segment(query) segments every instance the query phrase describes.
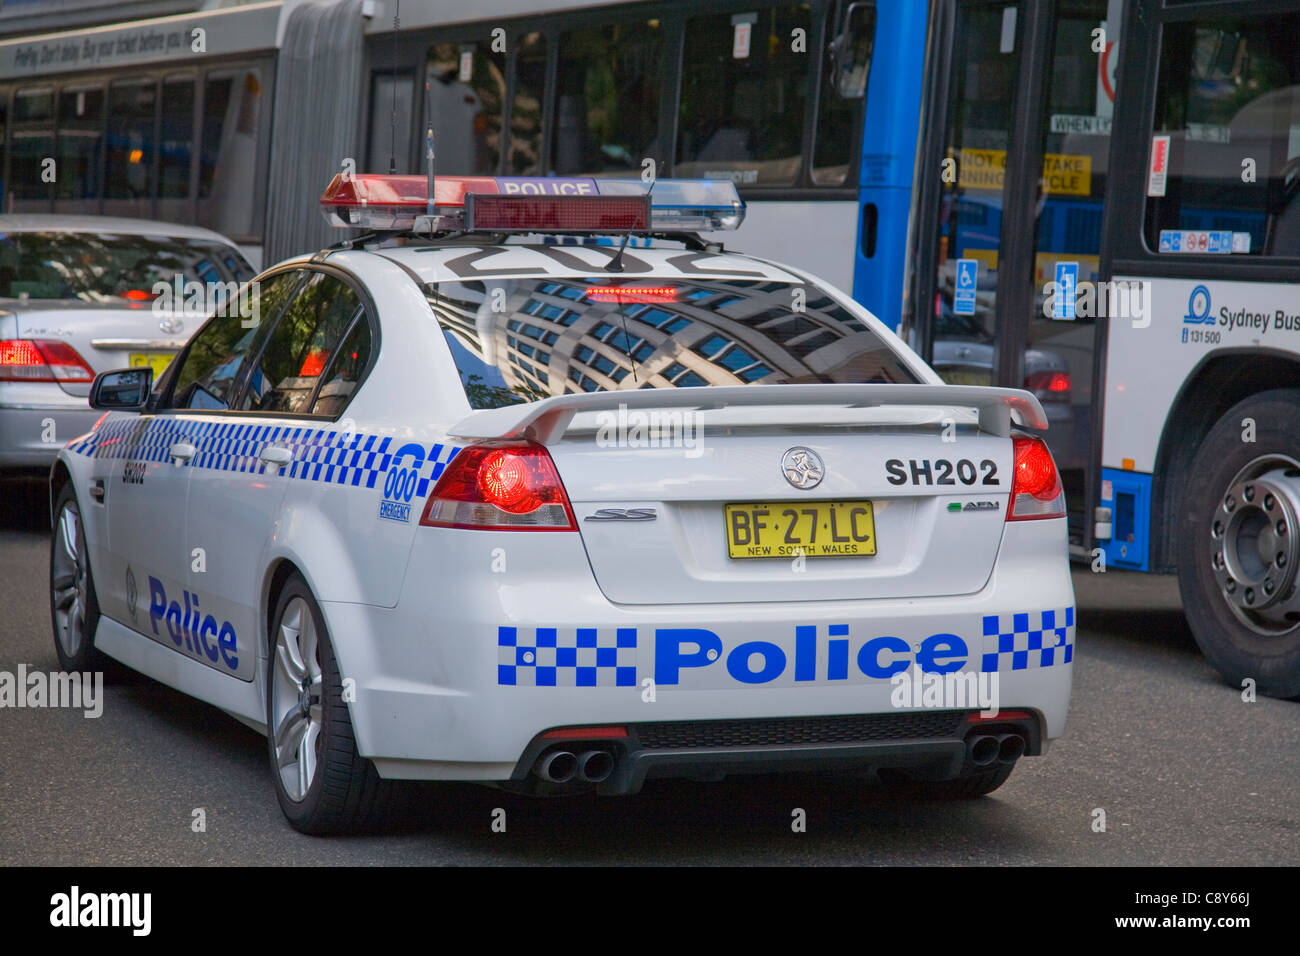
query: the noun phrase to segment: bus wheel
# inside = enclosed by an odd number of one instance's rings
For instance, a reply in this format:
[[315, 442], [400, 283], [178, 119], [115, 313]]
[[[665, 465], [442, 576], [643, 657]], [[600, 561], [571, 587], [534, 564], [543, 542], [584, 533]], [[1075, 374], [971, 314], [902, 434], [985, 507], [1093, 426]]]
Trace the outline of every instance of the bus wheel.
[[1178, 510], [1178, 577], [1184, 609], [1193, 636], [1210, 663], [1234, 686], [1244, 687], [1249, 678], [1259, 693], [1275, 697], [1300, 697], [1300, 389], [1279, 389], [1261, 393], [1236, 404], [1213, 427], [1198, 449], [1186, 492]]

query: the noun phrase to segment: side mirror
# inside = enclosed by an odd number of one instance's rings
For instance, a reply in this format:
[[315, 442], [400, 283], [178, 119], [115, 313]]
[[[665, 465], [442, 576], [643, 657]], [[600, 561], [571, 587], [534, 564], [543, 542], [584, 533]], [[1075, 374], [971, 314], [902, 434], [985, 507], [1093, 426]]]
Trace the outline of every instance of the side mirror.
[[153, 369], [148, 367], [138, 367], [104, 372], [96, 376], [89, 393], [89, 404], [93, 409], [139, 411], [144, 409], [149, 397], [153, 378]]

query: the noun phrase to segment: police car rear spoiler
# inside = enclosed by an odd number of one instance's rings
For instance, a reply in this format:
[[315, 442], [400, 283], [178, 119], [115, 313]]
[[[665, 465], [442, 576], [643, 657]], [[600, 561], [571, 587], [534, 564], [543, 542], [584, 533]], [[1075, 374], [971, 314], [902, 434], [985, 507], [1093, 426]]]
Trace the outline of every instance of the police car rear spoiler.
[[977, 410], [980, 431], [1007, 438], [1013, 425], [1038, 431], [1047, 430], [1048, 421], [1038, 398], [1025, 390], [993, 387], [907, 384], [791, 384], [787, 385], [714, 386], [610, 391], [558, 396], [530, 403], [475, 411], [451, 427], [449, 435], [472, 440], [525, 439], [548, 444], [561, 438], [575, 414], [624, 408], [684, 408], [710, 410], [742, 406], [838, 406], [846, 409], [892, 406], [919, 406], [969, 408]]

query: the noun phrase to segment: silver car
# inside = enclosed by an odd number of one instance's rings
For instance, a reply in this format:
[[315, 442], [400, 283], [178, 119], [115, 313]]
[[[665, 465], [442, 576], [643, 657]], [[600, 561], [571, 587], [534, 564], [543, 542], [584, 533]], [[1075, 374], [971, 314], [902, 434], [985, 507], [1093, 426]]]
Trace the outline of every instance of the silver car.
[[255, 272], [230, 239], [202, 228], [140, 220], [94, 216], [0, 215], [0, 472], [10, 474], [27, 469], [48, 470], [63, 443], [89, 430], [98, 416], [86, 403], [91, 384], [97, 372], [129, 366], [152, 366], [157, 377], [210, 311], [214, 291], [219, 297], [251, 278]]

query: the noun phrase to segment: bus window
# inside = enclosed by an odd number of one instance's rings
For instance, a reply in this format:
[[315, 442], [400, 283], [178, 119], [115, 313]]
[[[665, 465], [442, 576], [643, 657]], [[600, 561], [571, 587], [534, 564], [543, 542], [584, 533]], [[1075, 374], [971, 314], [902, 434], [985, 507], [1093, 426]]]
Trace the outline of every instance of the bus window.
[[408, 161], [410, 150], [414, 84], [410, 71], [375, 70], [372, 74], [370, 111], [369, 160], [365, 169], [385, 173], [390, 172], [390, 159], [394, 167], [392, 171], [401, 174], [409, 174]]
[[950, 384], [997, 385], [999, 337], [997, 299], [1005, 168], [1013, 118], [1012, 101], [1020, 65], [1020, 44], [1015, 44], [1017, 6], [991, 6], [970, 2], [959, 5], [952, 60], [961, 67], [952, 70], [945, 135], [945, 168], [938, 220], [935, 295], [932, 331], [932, 366]]
[[812, 30], [809, 6], [805, 2], [738, 14], [725, 13], [691, 17], [686, 23], [675, 176], [731, 179], [739, 185], [797, 185], [802, 173], [804, 121], [812, 57], [793, 48], [796, 29], [806, 38]]
[[259, 141], [263, 86], [261, 69], [256, 66], [207, 73], [204, 84], [198, 203], [198, 224], [234, 237], [260, 234], [260, 219], [256, 214], [257, 191], [251, 187], [261, 152]]
[[875, 36], [876, 12], [873, 4], [855, 3], [849, 8], [845, 24], [828, 21], [826, 54], [824, 60], [813, 155], [812, 180], [815, 185], [838, 186], [845, 184], [859, 138], [859, 116], [866, 93]]
[[155, 151], [155, 125], [158, 102], [157, 82], [153, 79], [140, 78], [115, 82], [110, 86], [109, 101], [104, 213], [111, 215], [124, 215], [152, 218]]
[[511, 114], [506, 172], [513, 175], [541, 175], [543, 105], [547, 52], [545, 34], [536, 31], [520, 38], [516, 51], [515, 82]]
[[665, 33], [659, 20], [645, 20], [566, 32], [560, 36], [551, 172], [558, 175], [640, 175], [644, 158], [653, 158], [661, 166], [666, 156], [659, 140], [659, 108]]
[[437, 172], [457, 175], [496, 174], [500, 162], [502, 114], [505, 97], [505, 53], [492, 53], [485, 43], [435, 43], [428, 53], [429, 113], [433, 121]]
[[60, 89], [58, 97], [58, 144], [56, 153], [58, 176], [55, 187], [58, 212], [98, 212], [100, 151], [102, 144], [104, 93], [102, 86], [68, 85]]
[[1152, 147], [1168, 145], [1168, 171], [1163, 190], [1149, 185], [1144, 236], [1150, 250], [1166, 253], [1223, 251], [1230, 254], [1300, 257], [1300, 31], [1294, 14], [1269, 17], [1208, 18], [1166, 25], [1162, 46]]
[[9, 186], [13, 212], [49, 212], [53, 187], [42, 174], [46, 167], [46, 157], [53, 157], [55, 144], [52, 132], [54, 117], [54, 92], [52, 87], [18, 89], [14, 97], [14, 104]]
[[161, 132], [160, 147], [159, 218], [168, 221], [191, 221], [190, 188], [194, 129], [195, 81], [190, 76], [173, 76], [164, 79], [162, 86]]
[[[1077, 510], [1085, 500], [1085, 475], [1089, 462], [1091, 390], [1097, 316], [1110, 306], [1109, 292], [1099, 285], [1102, 204], [1106, 185], [1114, 91], [1110, 66], [1117, 55], [1115, 26], [1108, 21], [1108, 0], [1062, 0], [1052, 32], [1052, 58], [1042, 115], [1038, 116], [1034, 134], [1042, 145], [1043, 163], [1036, 204], [1032, 308], [1028, 323], [1023, 385], [1040, 399], [1051, 423], [1046, 439], [1056, 461], [1069, 502]], [[1098, 50], [1093, 37], [1100, 26], [1111, 39], [1108, 50]]]

